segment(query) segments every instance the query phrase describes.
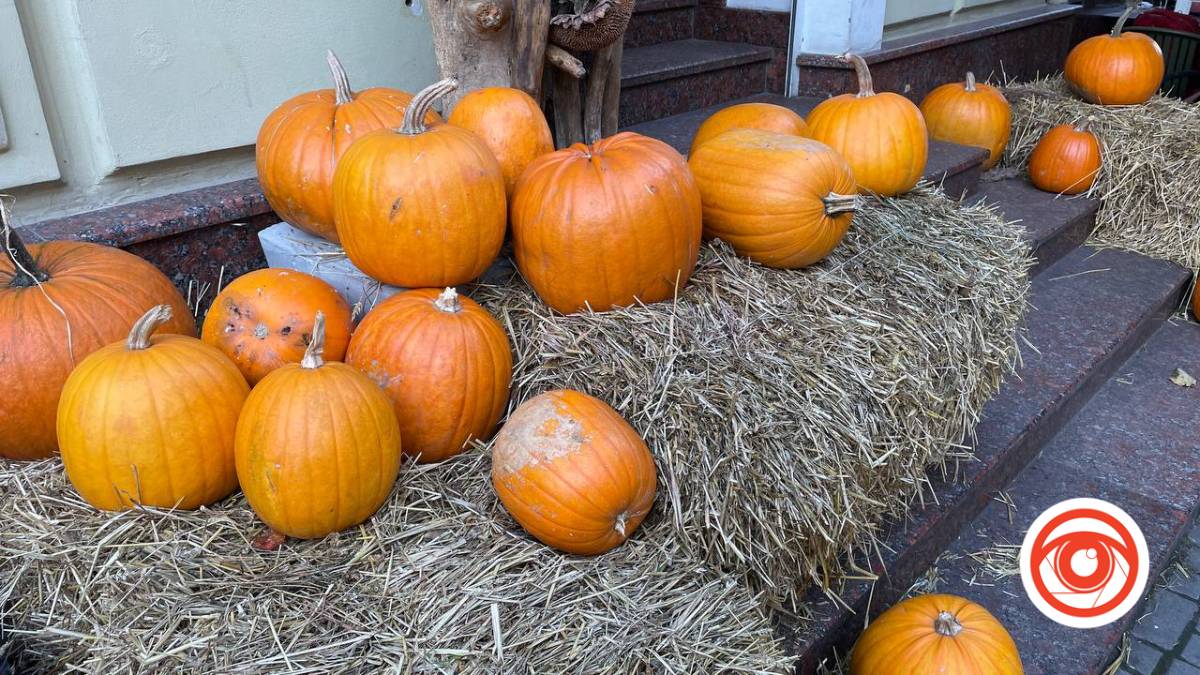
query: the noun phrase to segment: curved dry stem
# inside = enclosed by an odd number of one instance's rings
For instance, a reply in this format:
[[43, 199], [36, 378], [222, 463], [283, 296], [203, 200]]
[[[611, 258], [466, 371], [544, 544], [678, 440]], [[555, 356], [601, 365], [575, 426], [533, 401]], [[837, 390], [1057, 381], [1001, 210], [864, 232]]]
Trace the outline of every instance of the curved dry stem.
[[964, 89], [969, 92], [973, 92], [977, 91], [976, 79], [972, 71], [966, 71]]
[[451, 313], [456, 313], [462, 311], [462, 307], [458, 297], [457, 290], [453, 287], [447, 287], [434, 302], [435, 307], [442, 312]]
[[1089, 116], [1074, 126], [1074, 131], [1079, 132], [1086, 132], [1090, 131], [1091, 124], [1097, 118]]
[[332, 50], [327, 50], [327, 63], [329, 67], [334, 81], [336, 102], [339, 106], [353, 101], [353, 92], [351, 89], [346, 71]]
[[934, 621], [934, 629], [937, 634], [946, 637], [954, 637], [963, 631], [963, 627], [953, 614], [947, 611], [941, 611]]
[[127, 338], [126, 344], [127, 350], [134, 351], [147, 349], [150, 345], [150, 337], [156, 329], [171, 319], [173, 315], [171, 307], [165, 304], [153, 307], [135, 322]]
[[848, 52], [842, 55], [843, 60], [853, 65], [857, 77], [859, 90], [856, 96], [860, 98], [874, 96], [873, 84], [872, 77], [866, 62], [861, 56]]
[[1110, 34], [1112, 38], [1120, 37], [1125, 24], [1137, 8], [1139, 3], [1133, 0], [1127, 0], [1125, 10], [1117, 20]]
[[843, 195], [832, 192], [822, 199], [825, 207], [825, 211], [826, 215], [831, 217], [846, 213], [851, 213], [860, 209], [862, 205], [860, 195]]
[[427, 131], [424, 120], [435, 101], [458, 89], [458, 81], [454, 78], [448, 78], [437, 82], [420, 91], [409, 104], [404, 116], [400, 132], [407, 135], [416, 135]]
[[0, 231], [3, 235], [4, 242], [4, 253], [13, 265], [14, 271], [9, 286], [23, 288], [32, 287], [49, 279], [49, 274], [38, 266], [36, 261], [10, 223], [10, 213], [4, 196], [0, 196]]
[[305, 369], [318, 369], [324, 365], [323, 354], [325, 343], [325, 320], [323, 311], [317, 310], [315, 317], [312, 335], [301, 363], [301, 367]]

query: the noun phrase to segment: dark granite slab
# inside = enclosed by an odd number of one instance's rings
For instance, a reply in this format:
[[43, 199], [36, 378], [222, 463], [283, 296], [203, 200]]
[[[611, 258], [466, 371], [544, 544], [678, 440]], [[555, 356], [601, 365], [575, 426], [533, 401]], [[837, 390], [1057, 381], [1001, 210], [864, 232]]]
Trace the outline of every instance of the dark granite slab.
[[634, 15], [661, 11], [684, 8], [693, 8], [697, 6], [697, 0], [637, 0], [634, 9]]
[[694, 38], [730, 41], [776, 48], [775, 54], [767, 68], [767, 91], [771, 93], [786, 94], [786, 75], [789, 68], [788, 56], [791, 16], [789, 12], [783, 12], [721, 7], [701, 7], [696, 14]]
[[1038, 262], [1032, 273], [1036, 275], [1085, 241], [1094, 227], [1096, 214], [1100, 206], [1100, 201], [1083, 197], [1066, 197], [1040, 191], [1022, 177], [999, 181], [981, 182], [976, 193], [979, 201], [995, 205], [1007, 220], [1018, 221], [1026, 228], [1027, 238]]
[[763, 92], [766, 85], [766, 70], [762, 61], [685, 76], [638, 87], [623, 88], [620, 102], [619, 123], [621, 127], [627, 127], [644, 122], [720, 104]]
[[628, 50], [654, 44], [689, 39], [694, 37], [693, 28], [695, 17], [695, 7], [687, 3], [682, 7], [670, 7], [655, 11], [645, 11], [632, 16], [624, 35], [624, 49]]
[[678, 78], [730, 68], [741, 65], [769, 61], [773, 54], [772, 49], [746, 44], [707, 40], [685, 39], [626, 50], [623, 55], [621, 84], [624, 90], [630, 88]]

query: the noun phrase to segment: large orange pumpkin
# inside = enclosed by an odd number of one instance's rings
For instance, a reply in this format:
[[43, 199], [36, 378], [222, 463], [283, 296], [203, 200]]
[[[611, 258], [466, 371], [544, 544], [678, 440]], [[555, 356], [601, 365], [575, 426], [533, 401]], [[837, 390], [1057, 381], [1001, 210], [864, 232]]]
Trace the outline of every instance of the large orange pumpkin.
[[471, 131], [481, 138], [495, 156], [503, 172], [507, 196], [511, 198], [516, 182], [530, 162], [540, 156], [554, 151], [553, 137], [541, 108], [526, 92], [517, 89], [502, 87], [491, 87], [470, 92], [457, 102], [448, 119], [449, 123]]
[[447, 79], [430, 86], [416, 95], [399, 130], [385, 130], [360, 139], [343, 155], [334, 177], [335, 219], [341, 241], [350, 260], [366, 274], [385, 283], [405, 287], [445, 287], [471, 281], [484, 272], [498, 254], [506, 231], [506, 201], [503, 171], [486, 144], [472, 132], [450, 124], [427, 127], [422, 121], [435, 100], [458, 88], [455, 80]]
[[376, 306], [363, 320], [352, 338], [346, 362], [364, 372], [393, 399], [406, 453], [424, 463], [441, 461], [462, 452], [472, 439], [487, 439], [492, 434], [507, 404], [512, 372], [512, 356], [506, 331], [489, 312], [468, 298], [460, 298], [452, 287], [439, 294], [435, 289], [410, 290], [393, 296]]
[[705, 235], [726, 241], [739, 253], [767, 266], [779, 268], [799, 268], [818, 262], [837, 246], [847, 231], [857, 204], [855, 181], [845, 160], [829, 147], [810, 139], [750, 129], [737, 129], [720, 135], [700, 146], [688, 160], [700, 190], [703, 206]]
[[686, 284], [697, 261], [701, 236], [701, 209], [699, 192], [683, 157], [667, 144], [632, 132], [623, 132], [590, 145], [578, 144], [534, 160], [517, 185], [511, 211], [514, 251], [519, 270], [545, 303], [564, 314], [589, 307], [598, 312], [640, 301], [650, 303], [668, 299]]
[[25, 247], [14, 230], [8, 228], [0, 204], [0, 242], [5, 252], [0, 254], [0, 392], [0, 427], [0, 458], [31, 459], [50, 457], [57, 449], [55, 418], [62, 387], [74, 367], [92, 352], [123, 337], [137, 318], [156, 304], [170, 304], [175, 316], [162, 330], [194, 336], [196, 326], [186, 302], [171, 282], [155, 266], [125, 251], [91, 243], [56, 241]]
[[1077, 126], [1059, 125], [1047, 131], [1034, 148], [1030, 156], [1028, 168], [1031, 181], [1035, 186], [1044, 191], [1072, 195], [1087, 191], [1093, 184], [1101, 166], [1101, 149], [1097, 137], [1088, 130], [1088, 121], [1086, 120]]
[[859, 638], [851, 653], [850, 675], [1021, 675], [1023, 669], [1015, 643], [1001, 624], [984, 608], [963, 598], [947, 595], [932, 594], [910, 598], [892, 607], [872, 622]]
[[[337, 241], [333, 208], [332, 183], [335, 168], [340, 158], [356, 139], [375, 131], [400, 126], [413, 95], [401, 90], [377, 87], [355, 92], [351, 90], [346, 73], [333, 53], [328, 51], [327, 58], [336, 88], [306, 92], [284, 102], [267, 117], [260, 129], [256, 144], [256, 163], [261, 188], [273, 210], [285, 221], [313, 235]], [[432, 124], [442, 120], [434, 112], [427, 112], [425, 120]]]
[[901, 95], [888, 92], [875, 94], [867, 63], [859, 55], [848, 54], [844, 57], [854, 65], [860, 89], [857, 94], [843, 94], [823, 101], [810, 111], [807, 120], [811, 137], [831, 147], [845, 157], [859, 186], [865, 190], [884, 196], [894, 196], [908, 191], [919, 181], [925, 169], [928, 152], [927, 128], [918, 107]]
[[1086, 101], [1104, 105], [1128, 105], [1144, 103], [1151, 98], [1161, 85], [1165, 69], [1164, 57], [1160, 47], [1155, 40], [1142, 33], [1123, 33], [1122, 28], [1139, 3], [1132, 2], [1117, 21], [1109, 35], [1094, 36], [1077, 44], [1068, 55], [1064, 68], [1064, 77], [1073, 91]]
[[399, 428], [389, 399], [371, 379], [344, 363], [323, 361], [324, 319], [318, 312], [311, 341], [301, 364], [286, 364], [267, 375], [250, 393], [237, 424], [235, 451], [237, 475], [251, 508], [274, 531], [297, 538], [317, 538], [361, 523], [375, 513], [390, 494], [401, 464], [401, 442]]
[[233, 451], [234, 431], [249, 388], [237, 368], [218, 350], [188, 335], [150, 335], [171, 320], [172, 308], [161, 304], [136, 321], [126, 340], [102, 348], [84, 360], [66, 381], [56, 418], [62, 458], [68, 477], [84, 500], [103, 510], [122, 510], [138, 504], [166, 508], [192, 509], [223, 499], [237, 488]]
[[633, 428], [605, 402], [574, 390], [555, 390], [526, 401], [514, 411], [494, 441], [492, 475], [493, 483], [501, 502], [523, 528], [542, 543], [565, 552], [583, 555], [600, 554], [621, 544], [635, 531], [653, 505], [657, 483], [655, 463], [646, 445]]
[[726, 107], [707, 118], [700, 126], [693, 138], [690, 154], [694, 154], [703, 143], [733, 129], [754, 129], [798, 136], [808, 136], [808, 126], [799, 114], [783, 106], [761, 102], [751, 102]]
[[332, 360], [342, 360], [350, 337], [352, 320], [350, 307], [334, 288], [317, 277], [299, 271], [277, 268], [267, 268], [250, 272], [231, 282], [214, 300], [203, 325], [202, 339], [220, 349], [233, 360], [252, 386], [273, 370], [287, 363], [296, 363], [301, 360], [311, 340], [314, 314], [319, 310], [326, 316], [326, 355]]
[[932, 139], [988, 149], [990, 155], [983, 165], [984, 170], [994, 167], [1001, 159], [1011, 134], [1011, 106], [999, 89], [986, 84], [976, 82], [972, 72], [967, 72], [963, 83], [949, 83], [938, 87], [928, 94], [922, 102], [920, 108]]

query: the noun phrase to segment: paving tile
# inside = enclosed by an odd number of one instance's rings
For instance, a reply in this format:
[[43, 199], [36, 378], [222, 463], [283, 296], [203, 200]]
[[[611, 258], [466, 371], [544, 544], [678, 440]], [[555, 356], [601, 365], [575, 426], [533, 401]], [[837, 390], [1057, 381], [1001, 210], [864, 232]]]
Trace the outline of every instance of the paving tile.
[[1200, 635], [1192, 634], [1181, 653], [1182, 658], [1194, 665], [1200, 666]]
[[1200, 675], [1200, 669], [1183, 661], [1177, 659], [1169, 662], [1169, 665], [1165, 672], [1165, 675]]
[[1200, 608], [1194, 601], [1169, 591], [1161, 591], [1149, 600], [1150, 612], [1138, 621], [1132, 632], [1135, 637], [1152, 643], [1166, 651], [1174, 649], [1184, 637], [1187, 629], [1194, 619]]
[[1150, 675], [1158, 665], [1163, 654], [1155, 646], [1133, 639], [1130, 650], [1125, 666], [1139, 675]]

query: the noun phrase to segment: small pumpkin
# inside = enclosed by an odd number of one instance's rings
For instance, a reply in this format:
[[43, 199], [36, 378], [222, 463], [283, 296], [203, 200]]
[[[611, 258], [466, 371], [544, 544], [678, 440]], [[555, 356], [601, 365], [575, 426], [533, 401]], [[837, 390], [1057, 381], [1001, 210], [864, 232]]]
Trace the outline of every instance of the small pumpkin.
[[600, 400], [575, 390], [552, 390], [520, 404], [494, 439], [492, 475], [494, 488], [506, 509], [526, 531], [543, 543], [561, 551], [582, 555], [595, 555], [619, 546], [636, 530], [652, 506], [657, 486], [655, 462], [641, 437], [616, 411]]
[[810, 139], [751, 129], [734, 129], [704, 143], [688, 159], [704, 204], [704, 235], [726, 241], [737, 253], [769, 267], [798, 268], [813, 264], [828, 255], [845, 236], [858, 202], [854, 178], [845, 160], [827, 146]]
[[387, 498], [397, 478], [401, 461], [401, 436], [389, 398], [366, 376], [344, 363], [323, 361], [325, 319], [319, 311], [314, 322], [313, 335], [301, 363], [289, 363], [268, 374], [250, 393], [237, 424], [235, 451], [237, 475], [251, 508], [273, 531], [296, 538], [319, 538], [361, 523], [374, 514]]
[[[256, 164], [260, 186], [271, 207], [281, 219], [311, 234], [338, 242], [334, 220], [332, 186], [334, 171], [341, 157], [356, 139], [378, 130], [399, 126], [412, 97], [409, 93], [396, 89], [377, 87], [355, 92], [351, 90], [346, 72], [331, 50], [326, 57], [336, 88], [307, 92], [293, 97], [276, 108], [263, 122], [256, 140]], [[432, 124], [442, 121], [435, 113], [426, 112], [426, 122]]]
[[1161, 86], [1165, 70], [1164, 56], [1158, 43], [1146, 34], [1122, 32], [1125, 24], [1137, 7], [1138, 2], [1129, 2], [1125, 11], [1116, 22], [1110, 34], [1091, 37], [1075, 46], [1068, 55], [1064, 67], [1064, 76], [1071, 89], [1087, 102], [1104, 105], [1132, 105], [1147, 102]]
[[498, 161], [504, 177], [507, 197], [511, 198], [516, 182], [528, 164], [535, 158], [554, 151], [553, 137], [543, 112], [536, 102], [525, 91], [504, 87], [490, 87], [470, 92], [458, 101], [448, 119], [449, 123], [473, 132], [482, 139]]
[[990, 153], [983, 165], [984, 171], [993, 167], [1001, 160], [1011, 134], [1011, 106], [999, 89], [983, 83], [977, 83], [973, 73], [968, 71], [964, 82], [941, 85], [928, 94], [920, 105], [931, 138], [941, 141], [986, 148]]
[[751, 102], [726, 107], [707, 118], [700, 126], [693, 138], [690, 154], [694, 154], [702, 144], [728, 131], [735, 129], [754, 129], [796, 136], [809, 136], [809, 131], [806, 122], [799, 114], [783, 106], [761, 102]]
[[219, 350], [190, 336], [151, 333], [169, 323], [174, 310], [162, 304], [145, 313], [132, 327], [126, 340], [106, 346], [82, 361], [65, 383], [57, 415], [57, 429], [65, 472], [80, 495], [90, 504], [103, 510], [123, 510], [138, 504], [163, 508], [193, 509], [216, 502], [232, 493], [238, 485], [234, 467], [234, 431], [249, 388], [237, 368]]
[[891, 92], [875, 93], [869, 68], [864, 60], [856, 54], [847, 54], [843, 57], [855, 67], [859, 89], [858, 94], [844, 94], [827, 99], [816, 106], [807, 117], [810, 137], [831, 147], [846, 159], [860, 188], [884, 196], [895, 196], [911, 190], [924, 174], [928, 153], [928, 141], [926, 125], [920, 110], [907, 98]]
[[507, 332], [491, 314], [469, 298], [460, 297], [452, 287], [439, 294], [435, 289], [411, 290], [392, 296], [375, 307], [363, 320], [352, 338], [346, 362], [364, 372], [384, 390], [393, 401], [406, 453], [425, 463], [440, 461], [461, 453], [472, 439], [487, 439], [492, 435], [507, 404], [512, 373], [512, 357]]
[[361, 138], [343, 155], [334, 176], [335, 220], [343, 247], [351, 262], [368, 275], [384, 283], [405, 287], [446, 287], [471, 281], [483, 273], [498, 254], [506, 231], [506, 203], [503, 171], [486, 144], [474, 133], [451, 124], [427, 127], [422, 121], [435, 100], [457, 89], [457, 81], [447, 78], [421, 91], [413, 100], [400, 129], [383, 131]]
[[332, 360], [342, 360], [349, 341], [352, 324], [350, 307], [334, 288], [317, 277], [293, 269], [267, 268], [250, 272], [231, 282], [215, 298], [203, 324], [202, 339], [221, 350], [235, 363], [252, 386], [273, 370], [287, 363], [295, 363], [301, 360], [311, 339], [314, 313], [319, 310], [326, 316], [326, 355]]
[[27, 460], [49, 457], [57, 451], [56, 412], [63, 386], [74, 367], [91, 353], [127, 335], [130, 324], [154, 305], [169, 304], [175, 316], [163, 327], [163, 331], [195, 336], [195, 322], [184, 298], [166, 276], [150, 263], [120, 249], [84, 242], [54, 241], [25, 247], [16, 231], [8, 226], [6, 207], [0, 202], [0, 321], [0, 419], [5, 432], [0, 435], [0, 458]]
[[986, 609], [964, 598], [938, 594], [930, 594], [907, 599], [889, 609], [872, 622], [859, 638], [851, 654], [850, 675], [930, 675], [939, 674], [970, 675], [1021, 675], [1023, 669], [1016, 645], [1006, 630]]
[[540, 157], [529, 166], [516, 187], [511, 212], [514, 251], [519, 270], [543, 301], [559, 312], [570, 313], [589, 307], [596, 312], [641, 302], [651, 303], [669, 299], [687, 283], [698, 258], [702, 230], [700, 196], [688, 166], [680, 154], [664, 142], [631, 132], [623, 132], [589, 145], [580, 144]]
[[1071, 195], [1082, 193], [1090, 189], [1101, 167], [1101, 149], [1097, 137], [1087, 129], [1090, 121], [1086, 120], [1077, 126], [1065, 124], [1056, 126], [1046, 132], [1034, 148], [1029, 159], [1028, 169], [1031, 182], [1042, 191]]

